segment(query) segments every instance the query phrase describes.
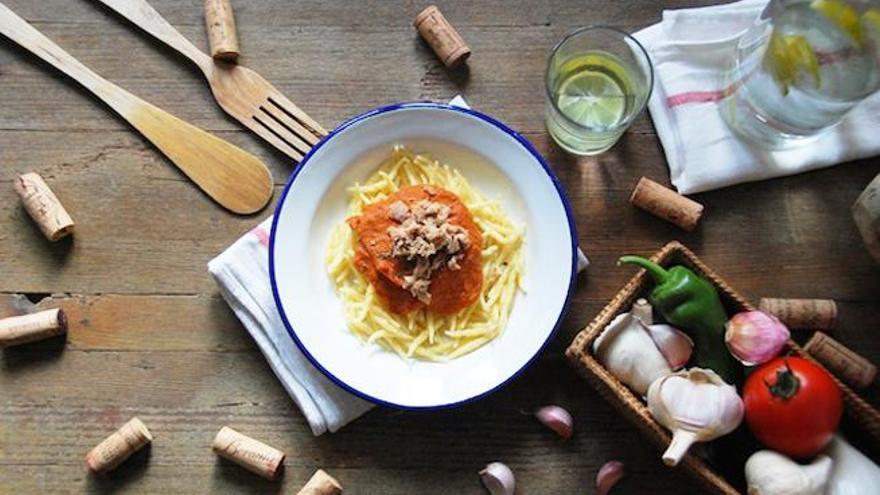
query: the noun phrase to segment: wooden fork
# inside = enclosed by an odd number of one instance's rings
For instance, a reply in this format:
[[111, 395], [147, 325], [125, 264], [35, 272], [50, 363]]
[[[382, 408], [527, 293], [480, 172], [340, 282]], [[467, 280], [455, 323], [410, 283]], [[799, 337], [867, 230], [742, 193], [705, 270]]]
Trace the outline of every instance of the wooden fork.
[[0, 33], [34, 54], [78, 82], [108, 105], [147, 138], [209, 196], [226, 208], [236, 213], [249, 214], [262, 209], [273, 195], [272, 178], [266, 166], [253, 155], [188, 123], [129, 93], [98, 75], [73, 57], [0, 2]]
[[223, 110], [288, 156], [298, 161], [328, 132], [257, 73], [240, 65], [217, 62], [197, 48], [160, 15], [146, 0], [97, 0], [180, 53], [189, 59], [201, 69], [208, 81], [214, 97]]

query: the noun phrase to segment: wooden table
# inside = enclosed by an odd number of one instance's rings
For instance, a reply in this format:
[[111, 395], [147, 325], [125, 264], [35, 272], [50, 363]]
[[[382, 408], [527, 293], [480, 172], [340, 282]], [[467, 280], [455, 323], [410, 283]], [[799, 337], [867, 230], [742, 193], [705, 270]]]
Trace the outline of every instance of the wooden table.
[[[133, 493], [293, 493], [318, 466], [327, 469], [353, 493], [483, 493], [476, 472], [488, 461], [503, 460], [516, 471], [522, 493], [591, 493], [596, 470], [608, 459], [624, 460], [629, 476], [616, 493], [697, 493], [688, 479], [661, 465], [658, 453], [562, 361], [561, 350], [633, 273], [613, 263], [621, 253], [651, 253], [669, 240], [680, 238], [747, 296], [820, 297], [841, 301], [839, 339], [879, 362], [880, 271], [864, 250], [848, 211], [852, 201], [880, 169], [879, 158], [796, 176], [695, 195], [708, 209], [701, 228], [689, 235], [628, 205], [627, 196], [641, 175], [669, 183], [665, 159], [648, 116], [642, 116], [614, 149], [596, 158], [577, 160], [555, 148], [543, 127], [542, 74], [549, 50], [569, 29], [599, 22], [632, 31], [659, 20], [662, 7], [650, 0], [440, 2], [440, 6], [475, 51], [467, 72], [449, 73], [418, 38], [410, 23], [423, 2], [265, 0], [258, 2], [234, 1], [245, 64], [256, 69], [328, 128], [377, 105], [404, 100], [446, 100], [462, 92], [474, 106], [518, 128], [547, 157], [567, 189], [576, 213], [580, 239], [593, 264], [580, 279], [570, 312], [552, 345], [520, 379], [483, 401], [451, 411], [412, 413], [377, 409], [337, 433], [316, 438], [218, 292], [205, 263], [272, 211], [271, 206], [255, 217], [233, 217], [211, 202], [127, 125], [79, 88], [6, 40], [0, 46], [0, 313], [15, 312], [15, 294], [23, 294], [41, 307], [63, 306], [72, 317], [69, 338], [0, 352], [0, 493], [128, 492]], [[257, 154], [271, 167], [279, 192], [294, 165], [220, 111], [197, 69], [94, 2], [79, 0], [7, 0], [8, 5], [97, 72], [150, 101]], [[78, 221], [74, 240], [46, 243], [21, 207], [10, 183], [17, 174], [31, 169], [43, 175]], [[210, 450], [211, 438], [222, 425], [232, 426], [287, 451], [286, 474], [272, 484], [218, 459]], [[157, 436], [153, 446], [105, 479], [86, 474], [84, 452], [134, 414], [143, 419]], [[206, 46], [201, 1], [154, 0], [155, 7], [198, 46]], [[521, 410], [551, 402], [567, 405], [577, 420], [575, 437], [563, 444]]]

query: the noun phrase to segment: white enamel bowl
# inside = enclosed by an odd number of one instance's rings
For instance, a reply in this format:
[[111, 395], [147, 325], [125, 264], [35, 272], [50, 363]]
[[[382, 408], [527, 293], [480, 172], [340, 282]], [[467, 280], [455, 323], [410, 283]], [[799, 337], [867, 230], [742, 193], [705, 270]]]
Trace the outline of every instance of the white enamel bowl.
[[[289, 180], [276, 209], [270, 240], [270, 277], [277, 306], [290, 335], [313, 364], [338, 385], [372, 402], [400, 408], [437, 408], [454, 406], [479, 398], [507, 383], [527, 366], [550, 340], [566, 309], [575, 274], [576, 260], [576, 236], [571, 211], [560, 185], [539, 154], [521, 136], [494, 119], [474, 111], [433, 103], [411, 103], [379, 108], [349, 120], [314, 147]], [[366, 345], [347, 329], [342, 305], [326, 273], [324, 257], [331, 229], [346, 218], [348, 186], [369, 176], [398, 143], [415, 152], [426, 153], [459, 169], [472, 184], [491, 197], [498, 197], [512, 220], [527, 225], [524, 263], [526, 292], [517, 295], [507, 327], [501, 336], [468, 355], [443, 363], [406, 360], [375, 345]]]

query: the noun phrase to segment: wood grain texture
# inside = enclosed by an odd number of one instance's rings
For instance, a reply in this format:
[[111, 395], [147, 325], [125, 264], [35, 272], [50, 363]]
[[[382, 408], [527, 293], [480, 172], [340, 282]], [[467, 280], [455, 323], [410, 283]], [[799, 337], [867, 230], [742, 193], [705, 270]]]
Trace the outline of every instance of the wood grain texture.
[[[62, 306], [72, 321], [68, 337], [0, 352], [0, 477], [3, 493], [293, 493], [321, 466], [353, 493], [484, 493], [476, 473], [487, 461], [502, 460], [515, 469], [522, 493], [591, 493], [596, 470], [610, 458], [625, 461], [629, 475], [614, 493], [697, 494], [689, 480], [664, 467], [653, 449], [561, 361], [561, 351], [633, 273], [614, 264], [619, 254], [650, 254], [671, 239], [680, 239], [747, 297], [808, 297], [837, 299], [841, 315], [833, 337], [879, 363], [880, 341], [872, 324], [880, 319], [880, 268], [872, 262], [848, 213], [851, 204], [880, 169], [880, 159], [871, 159], [788, 178], [738, 186], [693, 196], [707, 208], [699, 228], [688, 234], [627, 204], [627, 198], [641, 175], [669, 186], [666, 163], [649, 118], [643, 115], [615, 148], [596, 158], [574, 159], [558, 151], [543, 129], [542, 73], [550, 47], [566, 32], [579, 25], [602, 23], [633, 30], [659, 20], [661, 9], [708, 3], [599, 0], [594, 2], [505, 0], [437, 2], [473, 50], [468, 71], [448, 73], [410, 24], [424, 4], [407, 1], [289, 1], [234, 2], [243, 64], [252, 67], [328, 129], [361, 110], [395, 101], [426, 99], [443, 101], [460, 92], [475, 106], [518, 128], [545, 155], [567, 189], [576, 214], [580, 240], [593, 265], [579, 278], [569, 314], [543, 357], [514, 383], [483, 401], [450, 411], [413, 414], [377, 409], [335, 434], [315, 437], [217, 291], [205, 264], [271, 211], [249, 218], [234, 217], [210, 202], [154, 148], [80, 89], [6, 41], [0, 41], [0, 317], [28, 307], [12, 294], [27, 293], [40, 309]], [[277, 192], [293, 168], [291, 161], [222, 113], [198, 69], [94, 0], [6, 0], [6, 4], [106, 78], [253, 154], [269, 165]], [[78, 222], [74, 239], [48, 244], [18, 203], [11, 182], [20, 172], [40, 172]], [[224, 423], [289, 453], [282, 479], [269, 483], [217, 458], [209, 449], [212, 437]], [[107, 478], [88, 477], [82, 458], [86, 451], [134, 414], [144, 420], [157, 439]], [[152, 0], [154, 8], [199, 49], [207, 49], [201, 1]], [[551, 401], [570, 408], [576, 421], [574, 438], [563, 444], [522, 411]], [[865, 393], [876, 405], [880, 400], [877, 383]], [[800, 343], [810, 335], [794, 333]]]
[[0, 33], [76, 81], [111, 108], [149, 140], [209, 196], [230, 211], [241, 214], [250, 214], [261, 210], [272, 196], [272, 182], [267, 167], [251, 154], [198, 128], [143, 100], [98, 75], [60, 47], [5, 5], [0, 4]]
[[[217, 103], [231, 116], [295, 161], [299, 161], [321, 137], [327, 134], [326, 130], [257, 73], [238, 64], [218, 64], [191, 43], [145, 0], [100, 0], [104, 5], [189, 59], [201, 70], [208, 81]], [[235, 37], [235, 25], [232, 11], [228, 0], [204, 2], [208, 30], [211, 35], [211, 50], [213, 58], [218, 59], [218, 49], [221, 56], [231, 54], [238, 58], [237, 37], [233, 46], [218, 47], [214, 44], [231, 41], [225, 36]]]

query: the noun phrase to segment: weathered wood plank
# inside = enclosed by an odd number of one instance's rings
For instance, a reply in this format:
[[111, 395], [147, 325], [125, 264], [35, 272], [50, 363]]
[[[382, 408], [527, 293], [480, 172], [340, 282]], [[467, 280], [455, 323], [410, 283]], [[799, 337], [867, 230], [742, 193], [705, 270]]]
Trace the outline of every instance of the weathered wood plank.
[[[612, 0], [595, 0], [588, 5], [562, 0], [552, 0], [536, 4], [527, 0], [489, 0], [478, 2], [463, 0], [445, 0], [435, 2], [456, 26], [469, 26], [495, 29], [500, 27], [557, 24], [572, 26], [584, 26], [596, 21], [599, 13], [604, 22], [612, 24], [625, 23], [632, 20], [657, 21], [661, 8], [680, 8], [711, 4], [711, 0], [686, 1], [682, 0], [666, 1], [662, 7], [649, 0], [638, 0], [623, 2]], [[319, 0], [298, 1], [295, 7], [283, 2], [241, 3], [234, 6], [238, 26], [261, 26], [268, 32], [279, 30], [312, 26], [343, 26], [351, 28], [390, 27], [410, 27], [413, 18], [425, 5], [419, 2], [390, 2], [379, 0], [356, 2], [323, 2]], [[9, 0], [9, 6], [33, 22], [95, 23], [103, 25], [115, 15], [91, 1], [74, 1], [48, 5], [18, 0]], [[150, 3], [176, 26], [191, 26], [195, 28], [193, 39], [200, 46], [206, 46], [201, 6], [196, 2], [183, 2], [172, 0], [154, 0]]]
[[[44, 297], [33, 310], [61, 307], [67, 314], [69, 325], [66, 346], [67, 350], [166, 351], [248, 351], [256, 349], [249, 336], [224, 301], [220, 297], [190, 296], [56, 295]], [[16, 302], [16, 295], [0, 295], [0, 318], [22, 313], [22, 308]]]
[[[508, 388], [487, 400], [452, 411], [413, 414], [378, 409], [337, 434], [313, 438], [289, 401], [277, 400], [282, 394], [279, 385], [259, 379], [261, 363], [247, 353], [104, 353], [72, 351], [42, 369], [24, 368], [0, 375], [0, 382], [10, 395], [6, 405], [0, 405], [4, 420], [0, 425], [0, 470], [7, 466], [24, 475], [41, 469], [54, 475], [16, 476], [13, 486], [24, 490], [38, 482], [53, 490], [71, 482], [68, 492], [91, 487], [81, 462], [83, 453], [121, 422], [136, 414], [151, 428], [156, 437], [148, 461], [136, 459], [115, 476], [119, 483], [140, 492], [168, 491], [179, 493], [206, 483], [227, 483], [251, 478], [227, 465], [218, 465], [226, 474], [217, 472], [217, 462], [209, 448], [211, 436], [225, 423], [277, 446], [289, 454], [283, 485], [292, 487], [301, 482], [307, 471], [319, 466], [331, 471], [355, 493], [376, 493], [382, 483], [388, 492], [406, 493], [414, 491], [459, 489], [466, 493], [481, 493], [475, 471], [491, 460], [502, 459], [517, 471], [523, 492], [563, 493], [586, 490], [600, 464], [611, 457], [627, 461], [632, 476], [620, 493], [641, 493], [660, 478], [668, 488], [655, 493], [688, 492], [660, 463], [655, 450], [641, 448], [643, 440], [559, 361], [533, 369]], [[576, 435], [562, 445], [555, 436], [521, 411], [549, 401], [565, 404], [577, 418]], [[94, 380], [91, 392], [73, 385], [98, 370], [105, 379]], [[35, 391], [39, 384], [42, 401], [36, 405], [20, 396], [23, 390]], [[173, 479], [185, 475], [190, 484], [182, 485]], [[209, 369], [190, 377], [184, 370]]]
[[[468, 72], [448, 74], [433, 54], [420, 44], [414, 31], [406, 25], [399, 29], [354, 30], [346, 28], [305, 28], [292, 32], [285, 29], [267, 36], [257, 28], [251, 37], [261, 37], [261, 52], [241, 62], [257, 70], [319, 121], [331, 127], [352, 115], [391, 102], [429, 99], [443, 102], [460, 92], [481, 110], [497, 116], [518, 129], [531, 132], [543, 129], [543, 71], [551, 48], [568, 29], [556, 27], [502, 28], [476, 31], [468, 40], [475, 53]], [[197, 125], [210, 130], [242, 130], [241, 126], [218, 109], [204, 80], [188, 61], [155, 46], [153, 41], [120, 25], [112, 27], [106, 42], [98, 45], [87, 34], [90, 28], [75, 24], [50, 24], [45, 26], [55, 40], [111, 81]], [[114, 130], [127, 128], [125, 123], [109, 115], [107, 110], [80, 89], [5, 40], [0, 43], [0, 64], [3, 68], [4, 87], [0, 99], [6, 100], [0, 114], [0, 129], [67, 129]], [[639, 132], [653, 132], [649, 122], [640, 118], [633, 128]], [[352, 61], [368, 59], [371, 63], [352, 71]], [[312, 49], [290, 51], [290, 46], [308, 46]], [[250, 33], [243, 31], [240, 36], [245, 40]], [[323, 42], [328, 39], [335, 40], [332, 46]]]
[[[314, 464], [293, 465], [288, 461], [281, 479], [271, 482], [255, 476], [228, 462], [219, 460], [210, 465], [157, 465], [152, 462], [158, 454], [150, 453], [135, 456], [130, 462], [104, 478], [89, 476], [77, 466], [14, 465], [8, 469], [12, 479], [7, 486], [14, 493], [51, 493], [55, 494], [104, 493], [109, 490], [119, 493], [206, 494], [213, 493], [296, 493], [317, 468]], [[346, 493], [363, 494], [411, 493], [444, 495], [450, 493], [481, 495], [487, 493], [481, 485], [476, 472], [484, 464], [455, 469], [435, 467], [419, 471], [391, 466], [370, 467], [339, 465], [323, 467], [343, 484]], [[591, 477], [599, 467], [593, 464], [573, 467], [551, 466], [553, 476], [546, 476], [546, 466], [515, 466], [521, 493], [548, 493], [589, 492], [594, 483]], [[687, 495], [700, 493], [683, 477], [627, 465], [630, 474], [615, 489], [615, 493], [623, 495], [645, 493]], [[578, 477], [578, 484], [566, 482], [573, 477]]]
[[[242, 9], [239, 27], [244, 52], [242, 62], [259, 71], [324, 124], [332, 126], [353, 113], [393, 101], [423, 99], [445, 100], [461, 91], [483, 109], [526, 131], [540, 130], [542, 123], [536, 104], [543, 101], [542, 74], [550, 48], [574, 25], [594, 23], [593, 8], [607, 8], [610, 16], [606, 22], [633, 30], [657, 20], [657, 11], [642, 6], [607, 2], [589, 9], [558, 4], [545, 6], [548, 17], [538, 9], [510, 3], [473, 6], [467, 3], [449, 6], [450, 19], [460, 18], [464, 27], [469, 20], [489, 19], [500, 24], [487, 29], [481, 24], [465, 34], [475, 53], [468, 73], [448, 75], [427, 47], [421, 43], [409, 22], [418, 7], [403, 8], [385, 2], [353, 3], [340, 10], [332, 6], [334, 23], [321, 23], [323, 8], [308, 11], [316, 16], [310, 21], [291, 14], [280, 14], [272, 8]], [[84, 2], [72, 2], [60, 9], [31, 4], [11, 5], [64, 47], [105, 76], [153, 102], [204, 128], [219, 130], [241, 130], [216, 107], [201, 76], [189, 63], [104, 9]], [[0, 43], [0, 62], [4, 75], [3, 94], [13, 95], [0, 112], [0, 128], [77, 129], [122, 129], [126, 124], [109, 117], [99, 103], [85, 101], [85, 93], [5, 40]], [[159, 3], [156, 7], [198, 46], [206, 45], [198, 5]], [[565, 20], [561, 25], [550, 20], [512, 20], [538, 12], [537, 16]], [[293, 29], [277, 24], [288, 18], [303, 24]], [[247, 39], [259, 40], [259, 50], [247, 50]], [[636, 124], [642, 133], [651, 130], [645, 119]], [[473, 17], [468, 12], [475, 9], [493, 14]], [[352, 61], [371, 60], [353, 71]], [[96, 23], [101, 26], [101, 37], [94, 36]], [[362, 22], [367, 12], [376, 23]]]

